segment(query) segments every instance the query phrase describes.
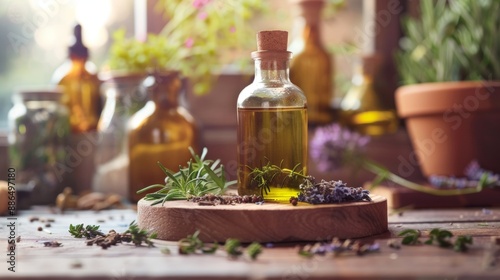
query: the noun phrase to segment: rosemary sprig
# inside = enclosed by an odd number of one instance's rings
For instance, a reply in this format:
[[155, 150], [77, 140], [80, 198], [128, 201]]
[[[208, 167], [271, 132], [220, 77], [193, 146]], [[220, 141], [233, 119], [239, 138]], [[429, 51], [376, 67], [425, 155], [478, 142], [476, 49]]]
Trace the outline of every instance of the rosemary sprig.
[[84, 237], [88, 239], [97, 237], [98, 236], [106, 236], [100, 231], [99, 230], [100, 226], [94, 225], [87, 225], [85, 228], [83, 222], [82, 224], [78, 224], [76, 225], [70, 224], [69, 229], [69, 233], [76, 238], [82, 238]]
[[125, 242], [131, 242], [136, 246], [141, 246], [143, 242], [150, 247], [154, 247], [153, 243], [150, 239], [154, 239], [157, 237], [157, 233], [148, 234], [150, 233], [144, 229], [140, 229], [135, 221], [134, 221], [129, 224], [129, 228], [122, 234], [122, 241]]
[[[301, 163], [296, 164], [292, 169], [282, 167], [284, 161], [281, 161], [279, 166], [271, 163], [269, 160], [268, 163], [260, 168], [254, 168], [247, 166], [251, 171], [249, 175], [252, 179], [252, 182], [256, 183], [259, 189], [262, 196], [269, 193], [272, 185], [280, 186], [291, 185], [295, 185], [299, 186], [302, 181], [307, 178], [304, 169], [299, 170]], [[281, 183], [276, 181], [281, 178]]]
[[201, 157], [197, 155], [191, 147], [189, 149], [192, 155], [192, 159], [187, 163], [187, 167], [179, 167], [179, 171], [175, 173], [165, 167], [158, 161], [158, 165], [166, 175], [165, 184], [154, 184], [140, 190], [136, 193], [142, 193], [151, 189], [160, 188], [159, 190], [153, 193], [146, 194], [145, 200], [153, 201], [152, 205], [161, 204], [171, 200], [183, 200], [191, 198], [193, 196], [202, 196], [211, 193], [217, 195], [222, 194], [226, 191], [227, 187], [236, 184], [237, 180], [229, 181], [226, 180], [224, 167], [219, 160], [214, 161], [205, 159], [208, 150], [204, 147]]

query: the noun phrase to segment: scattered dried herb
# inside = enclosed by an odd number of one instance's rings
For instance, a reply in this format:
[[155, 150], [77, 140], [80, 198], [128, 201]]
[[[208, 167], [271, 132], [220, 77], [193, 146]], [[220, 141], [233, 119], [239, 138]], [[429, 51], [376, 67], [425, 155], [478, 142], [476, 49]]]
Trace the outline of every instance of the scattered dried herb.
[[472, 236], [466, 235], [464, 236], [458, 236], [454, 243], [453, 248], [455, 251], [460, 252], [464, 252], [468, 250], [467, 244], [473, 244], [473, 241]]
[[56, 241], [48, 241], [43, 243], [45, 247], [61, 247], [62, 245], [63, 244]]
[[198, 237], [200, 232], [196, 231], [193, 235], [189, 235], [185, 238], [181, 239], [179, 242], [179, 253], [182, 254], [193, 254], [198, 253], [207, 254], [211, 254], [215, 253], [218, 248], [218, 244], [216, 243], [210, 244], [206, 244]]
[[399, 243], [398, 243], [396, 239], [391, 239], [387, 241], [387, 245], [391, 248], [395, 249], [399, 249], [401, 248]]
[[[193, 235], [189, 235], [185, 238], [181, 239], [178, 243], [179, 247], [179, 254], [187, 255], [192, 254], [213, 254], [219, 249], [219, 245], [216, 243], [204, 243], [199, 237], [200, 231], [196, 231]], [[241, 245], [240, 241], [237, 239], [230, 238], [226, 240], [224, 245], [224, 249], [229, 257], [234, 259], [240, 257], [245, 252]], [[262, 251], [262, 247], [258, 242], [253, 242], [246, 248], [246, 252], [248, 256], [251, 260], [255, 260]]]
[[199, 197], [211, 193], [218, 195], [223, 194], [230, 185], [236, 184], [236, 180], [226, 182], [224, 165], [220, 164], [220, 160], [213, 161], [205, 159], [208, 150], [204, 147], [201, 157], [197, 155], [192, 148], [189, 148], [193, 158], [187, 163], [187, 167], [180, 167], [180, 170], [176, 173], [166, 168], [158, 161], [158, 165], [166, 175], [165, 184], [154, 184], [140, 190], [136, 193], [141, 193], [152, 189], [159, 188], [161, 189], [153, 193], [146, 194], [145, 200], [153, 201], [152, 205], [161, 204], [171, 200], [185, 200], [195, 196]]
[[226, 205], [232, 205], [246, 203], [256, 203], [264, 201], [262, 196], [256, 195], [245, 195], [241, 196], [237, 195], [217, 195], [209, 193], [211, 194], [206, 194], [202, 196], [194, 196], [188, 199], [188, 201], [191, 201], [203, 206]]
[[324, 243], [318, 242], [312, 245], [308, 244], [302, 247], [299, 247], [298, 254], [305, 257], [311, 257], [315, 255], [329, 255], [338, 256], [342, 254], [355, 254], [360, 256], [370, 253], [377, 252], [381, 249], [378, 243], [368, 244], [363, 243], [357, 240], [353, 241], [349, 239], [342, 241], [338, 238], [334, 238], [330, 243]]
[[236, 258], [243, 254], [240, 241], [237, 239], [236, 239], [231, 238], [226, 240], [224, 248], [230, 258]]
[[165, 247], [161, 249], [161, 251], [160, 249], [161, 253], [168, 255], [172, 254], [171, 253], [171, 250], [169, 248]]
[[262, 246], [260, 243], [254, 242], [247, 247], [247, 253], [251, 260], [255, 260], [262, 252]]
[[114, 230], [110, 230], [106, 235], [99, 231], [99, 226], [93, 225], [87, 225], [85, 228], [83, 224], [81, 224], [74, 226], [71, 223], [69, 231], [74, 238], [79, 238], [86, 237], [88, 246], [96, 245], [100, 246], [104, 249], [119, 243], [132, 243], [137, 246], [141, 246], [143, 242], [150, 247], [154, 247], [153, 242], [150, 240], [157, 237], [156, 233], [150, 234], [145, 230], [139, 228], [137, 224], [134, 221], [129, 224], [129, 228], [124, 233], [120, 234]]
[[420, 244], [419, 237], [421, 236], [421, 232], [418, 230], [410, 229], [406, 229], [398, 234], [398, 236], [404, 237], [403, 238], [401, 243], [405, 245], [415, 245]]
[[117, 233], [113, 230], [110, 230], [108, 234], [103, 236], [98, 236], [87, 240], [87, 245], [90, 246], [95, 245], [93, 244], [100, 246], [104, 249], [106, 249], [123, 241], [123, 239], [121, 235]]
[[450, 240], [453, 235], [450, 231], [446, 230], [442, 230], [437, 228], [435, 228], [430, 231], [428, 240], [424, 242], [425, 244], [430, 245], [434, 244], [435, 242], [437, 243], [439, 247], [447, 248], [452, 246], [452, 244]]
[[[464, 252], [468, 250], [467, 244], [473, 244], [472, 236], [467, 235], [463, 235], [457, 236], [454, 242], [452, 242], [453, 233], [449, 231], [435, 228], [430, 231], [429, 235], [429, 239], [424, 242], [424, 244], [431, 245], [436, 244], [440, 247], [445, 248], [452, 248], [458, 252]], [[421, 234], [420, 235], [420, 231], [412, 229], [408, 229], [401, 232], [398, 236], [404, 236], [401, 243], [405, 245], [413, 245], [420, 244], [419, 238]]]

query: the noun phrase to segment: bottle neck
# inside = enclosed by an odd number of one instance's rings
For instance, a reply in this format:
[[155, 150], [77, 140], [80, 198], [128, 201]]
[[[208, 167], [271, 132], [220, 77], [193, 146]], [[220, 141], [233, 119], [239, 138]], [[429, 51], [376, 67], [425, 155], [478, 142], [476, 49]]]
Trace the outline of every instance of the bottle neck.
[[309, 47], [317, 47], [322, 46], [320, 32], [321, 32], [320, 28], [320, 24], [316, 23], [305, 23], [305, 24], [302, 35], [305, 43], [306, 48]]
[[260, 82], [265, 83], [269, 82], [278, 83], [290, 83], [289, 76], [289, 60], [273, 59], [255, 59], [255, 77], [254, 82]]
[[157, 110], [166, 109], [170, 109], [179, 107], [179, 98], [184, 88], [183, 82], [177, 73], [162, 76], [160, 75], [155, 77], [151, 80], [153, 81], [147, 88], [151, 102], [154, 103]]
[[324, 5], [324, 1], [304, 1], [299, 3], [300, 13], [300, 18], [298, 19], [302, 21], [303, 30], [302, 35], [305, 42], [306, 46], [321, 46], [321, 32], [320, 28], [321, 24], [321, 16]]

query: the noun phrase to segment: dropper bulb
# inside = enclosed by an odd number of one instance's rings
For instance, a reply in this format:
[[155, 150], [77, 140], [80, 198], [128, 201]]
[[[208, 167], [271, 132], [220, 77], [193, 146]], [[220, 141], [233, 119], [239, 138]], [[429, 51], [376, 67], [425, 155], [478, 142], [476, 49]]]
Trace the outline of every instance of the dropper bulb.
[[82, 35], [82, 27], [80, 24], [76, 24], [73, 30], [74, 38], [74, 42], [69, 48], [69, 52], [70, 56], [75, 57], [84, 58], [88, 58], [88, 48], [83, 44]]

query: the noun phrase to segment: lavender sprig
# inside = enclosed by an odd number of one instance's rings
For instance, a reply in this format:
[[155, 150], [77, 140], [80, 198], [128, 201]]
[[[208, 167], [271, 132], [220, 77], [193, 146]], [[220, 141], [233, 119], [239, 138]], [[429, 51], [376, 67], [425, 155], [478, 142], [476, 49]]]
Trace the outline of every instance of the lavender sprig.
[[369, 191], [359, 187], [357, 188], [349, 187], [341, 181], [334, 181], [336, 180], [328, 181], [322, 180], [318, 183], [316, 183], [314, 177], [310, 176], [304, 180], [304, 183], [299, 186], [300, 190], [298, 197], [298, 202], [306, 202], [312, 204], [326, 204], [346, 202], [365, 201], [371, 201], [369, 195]]
[[323, 172], [339, 168], [352, 159], [361, 156], [363, 148], [370, 140], [370, 136], [364, 136], [358, 133], [349, 130], [336, 123], [322, 127], [318, 127], [315, 131], [310, 144], [310, 156], [317, 164], [318, 169]]
[[484, 169], [480, 167], [477, 161], [473, 161], [465, 168], [465, 173], [466, 177], [456, 178], [458, 177], [452, 177], [437, 175], [433, 175], [429, 176], [429, 181], [434, 187], [441, 188], [456, 188], [460, 189], [469, 188], [475, 188], [479, 185], [487, 187], [500, 186], [500, 175]]

